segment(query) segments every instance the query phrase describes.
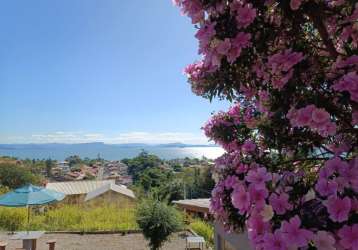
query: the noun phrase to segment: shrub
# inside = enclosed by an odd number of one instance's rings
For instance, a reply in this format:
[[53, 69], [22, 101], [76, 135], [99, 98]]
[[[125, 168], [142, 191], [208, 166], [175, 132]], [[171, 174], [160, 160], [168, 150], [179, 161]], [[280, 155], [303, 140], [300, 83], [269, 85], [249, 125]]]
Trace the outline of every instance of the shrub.
[[10, 191], [10, 189], [8, 187], [0, 185], [0, 195], [4, 194]]
[[189, 226], [192, 230], [200, 236], [204, 238], [207, 243], [211, 246], [215, 245], [214, 244], [214, 226], [204, 221], [197, 219], [195, 219]]
[[151, 250], [155, 250], [159, 249], [172, 233], [182, 228], [182, 218], [180, 213], [176, 209], [158, 201], [146, 200], [140, 205], [137, 211], [137, 222], [139, 226], [143, 231], [144, 237], [149, 240], [149, 245]]

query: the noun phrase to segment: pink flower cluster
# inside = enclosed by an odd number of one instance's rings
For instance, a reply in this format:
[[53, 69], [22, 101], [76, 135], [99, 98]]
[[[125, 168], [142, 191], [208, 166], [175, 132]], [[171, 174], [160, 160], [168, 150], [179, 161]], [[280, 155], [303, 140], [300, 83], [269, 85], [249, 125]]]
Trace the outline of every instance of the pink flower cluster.
[[234, 14], [236, 16], [236, 20], [239, 28], [244, 28], [248, 27], [255, 19], [257, 14], [255, 7], [254, 9], [251, 4], [242, 4], [242, 2], [240, 1], [233, 1], [233, 2], [231, 5], [231, 10]]
[[297, 110], [293, 108], [289, 111], [286, 117], [290, 120], [291, 125], [294, 127], [308, 127], [315, 131], [322, 136], [326, 137], [330, 135], [334, 135], [336, 132], [336, 124], [330, 120], [330, 114], [325, 110], [321, 108], [317, 108], [317, 107], [313, 105], [309, 105], [305, 107]]
[[304, 0], [291, 0], [290, 2], [290, 6], [292, 10], [298, 10], [303, 1]]
[[[304, 176], [299, 173], [293, 173], [273, 174], [268, 172], [266, 168], [256, 164], [247, 165], [240, 163], [231, 164], [238, 159], [231, 154], [227, 159], [229, 159], [225, 168], [229, 168], [236, 171], [234, 175], [228, 175], [219, 181], [213, 191], [211, 202], [211, 211], [218, 220], [226, 220], [228, 216], [225, 206], [225, 197], [229, 192], [231, 204], [237, 210], [239, 215], [247, 218], [246, 226], [248, 231], [248, 235], [255, 249], [271, 250], [272, 249], [305, 248], [312, 243], [318, 249], [350, 249], [357, 240], [356, 236], [358, 232], [356, 225], [352, 227], [342, 224], [337, 228], [328, 228], [324, 226], [329, 219], [332, 223], [344, 223], [354, 214], [357, 207], [357, 199], [348, 196], [351, 190], [357, 192], [358, 174], [358, 157], [348, 162], [336, 157], [326, 161], [319, 173], [319, 178], [316, 184], [307, 194], [303, 193], [298, 199], [291, 199], [290, 195], [294, 186], [303, 181]], [[321, 207], [326, 215], [322, 219], [316, 218], [316, 225], [312, 227], [305, 226], [307, 222], [304, 216], [304, 207], [313, 202], [317, 207]], [[286, 218], [277, 227], [277, 218]], [[218, 172], [225, 169], [217, 169]], [[309, 224], [315, 223], [311, 220]], [[244, 177], [240, 176], [244, 173]]]
[[274, 88], [278, 89], [282, 89], [286, 84], [293, 76], [293, 67], [298, 63], [304, 59], [303, 54], [299, 52], [294, 52], [290, 49], [286, 50], [273, 55], [268, 58], [267, 67], [271, 75], [271, 81]]
[[[198, 24], [199, 28], [195, 36], [199, 41], [199, 54], [204, 55], [203, 59], [204, 65], [207, 70], [212, 72], [220, 68], [222, 59], [226, 59], [230, 64], [234, 63], [237, 58], [239, 58], [243, 49], [250, 47], [251, 34], [246, 32], [240, 31], [252, 24], [252, 23], [256, 17], [256, 9], [250, 4], [245, 4], [244, 1], [233, 1], [229, 6], [223, 3], [217, 4], [216, 8], [210, 8], [205, 10], [201, 1], [199, 0], [174, 0], [174, 4], [181, 8], [183, 14], [187, 15], [191, 18], [193, 23]], [[216, 37], [217, 32], [215, 27], [217, 26], [216, 21], [212, 21], [209, 19], [205, 19], [205, 12], [212, 13], [210, 14], [223, 12], [224, 8], [229, 8], [232, 13], [236, 17], [237, 27], [239, 30], [235, 36], [222, 39]], [[191, 79], [191, 83], [196, 81]]]
[[199, 51], [203, 53], [205, 57], [204, 58], [204, 62], [206, 66], [212, 70], [219, 68], [221, 64], [221, 61], [224, 57], [229, 63], [233, 63], [241, 54], [242, 49], [249, 47], [250, 43], [251, 35], [247, 33], [239, 32], [234, 39], [227, 38], [223, 40], [215, 40], [211, 42], [210, 46], [205, 48], [206, 40], [200, 40], [201, 47]]
[[204, 65], [205, 64], [201, 61], [197, 62], [192, 64], [190, 64], [184, 69], [184, 73], [187, 77], [193, 81], [193, 84], [191, 85], [192, 89], [192, 91], [198, 95], [201, 95], [205, 93], [205, 84], [203, 81], [204, 78], [202, 77], [206, 72]]
[[173, 3], [178, 6], [181, 7], [182, 11], [183, 14], [188, 16], [192, 19], [192, 23], [194, 24], [204, 20], [205, 14], [203, 7], [200, 0], [173, 0]]
[[350, 97], [352, 101], [354, 101], [358, 103], [358, 74], [355, 72], [350, 72], [342, 77], [337, 83], [333, 85], [333, 89], [340, 92], [347, 91], [350, 93]]
[[320, 196], [324, 197], [328, 197], [326, 204], [325, 204], [330, 215], [331, 220], [339, 222], [343, 222], [346, 221], [351, 210], [351, 201], [349, 197], [340, 198], [344, 195], [346, 189], [351, 189], [356, 193], [358, 190], [358, 165], [357, 158], [352, 160], [348, 163], [344, 161], [337, 157], [328, 160], [320, 171], [319, 178], [315, 187]]
[[184, 70], [184, 72], [188, 78], [194, 81], [199, 81], [201, 78], [203, 73], [205, 73], [205, 69], [203, 67], [203, 63], [201, 60], [200, 62], [192, 63], [194, 64], [189, 64]]
[[199, 41], [199, 54], [204, 54], [209, 52], [211, 48], [210, 47], [210, 43], [216, 33], [215, 27], [215, 23], [206, 23], [200, 27], [195, 36]]
[[[239, 126], [255, 127], [257, 125], [257, 121], [253, 115], [255, 111], [252, 107], [245, 110], [240, 108], [240, 104], [236, 104], [231, 107], [228, 112], [220, 112], [212, 116], [210, 120], [206, 122], [202, 129], [203, 129], [206, 136], [213, 139], [216, 143], [220, 145], [229, 152], [234, 151], [239, 151], [244, 153], [249, 154], [253, 153], [257, 147], [255, 141], [250, 139], [238, 141], [239, 140], [235, 140], [235, 134], [240, 133]], [[227, 130], [231, 133], [230, 137], [225, 136], [221, 136], [222, 131]]]

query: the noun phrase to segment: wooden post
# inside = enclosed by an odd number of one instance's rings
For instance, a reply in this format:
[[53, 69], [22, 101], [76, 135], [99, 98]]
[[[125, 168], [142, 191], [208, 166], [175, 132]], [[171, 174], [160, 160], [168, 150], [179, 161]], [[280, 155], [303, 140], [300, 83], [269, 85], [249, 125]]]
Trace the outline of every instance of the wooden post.
[[49, 244], [49, 250], [55, 250], [55, 246], [56, 242], [55, 240], [49, 240], [50, 241], [47, 241], [48, 246]]
[[1, 241], [0, 242], [0, 250], [5, 250], [7, 245], [7, 242]]
[[37, 241], [38, 240], [34, 239], [32, 241], [32, 246], [31, 250], [36, 250], [37, 246]]

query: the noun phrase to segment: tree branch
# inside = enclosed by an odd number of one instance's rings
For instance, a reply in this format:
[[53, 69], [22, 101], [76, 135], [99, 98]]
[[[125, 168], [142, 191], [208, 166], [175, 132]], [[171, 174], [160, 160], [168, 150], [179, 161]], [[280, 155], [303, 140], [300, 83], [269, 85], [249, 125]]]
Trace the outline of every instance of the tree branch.
[[329, 36], [328, 32], [323, 22], [323, 18], [320, 13], [318, 6], [314, 6], [317, 8], [309, 8], [306, 12], [310, 19], [313, 23], [314, 27], [316, 28], [319, 33], [322, 40], [322, 41], [326, 47], [327, 51], [329, 52], [332, 57], [337, 58], [339, 54], [336, 49], [332, 41]]

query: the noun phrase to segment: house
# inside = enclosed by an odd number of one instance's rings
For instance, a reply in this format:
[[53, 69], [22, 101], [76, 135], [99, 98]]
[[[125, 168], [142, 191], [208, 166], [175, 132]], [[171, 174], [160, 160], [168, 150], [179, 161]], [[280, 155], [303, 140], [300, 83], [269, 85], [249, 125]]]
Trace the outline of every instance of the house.
[[186, 200], [181, 200], [173, 201], [173, 203], [190, 215], [194, 215], [198, 216], [202, 218], [208, 218], [209, 214], [209, 209], [210, 199], [184, 199]]
[[76, 171], [72, 172], [68, 172], [64, 177], [65, 180], [83, 180], [85, 178], [85, 174], [79, 171]]
[[90, 205], [105, 204], [105, 203], [114, 205], [125, 208], [134, 206], [136, 202], [136, 198], [133, 191], [122, 185], [117, 185], [114, 180], [105, 180], [103, 181], [80, 181], [58, 182], [47, 183], [46, 188], [54, 190], [66, 194], [66, 198], [61, 202], [68, 204], [79, 204]]

